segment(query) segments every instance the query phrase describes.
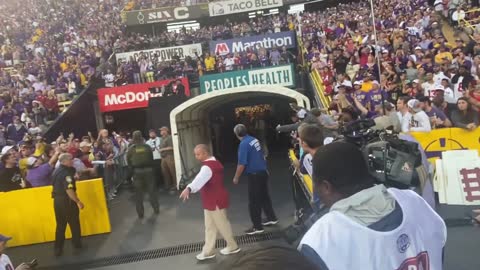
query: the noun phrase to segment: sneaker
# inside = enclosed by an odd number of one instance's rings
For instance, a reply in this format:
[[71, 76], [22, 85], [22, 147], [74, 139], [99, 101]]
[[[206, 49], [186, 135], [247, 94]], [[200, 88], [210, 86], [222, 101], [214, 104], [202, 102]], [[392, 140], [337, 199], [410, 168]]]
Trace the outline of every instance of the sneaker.
[[252, 235], [264, 233], [264, 229], [260, 229], [252, 228], [247, 230], [244, 232], [248, 235]]
[[196, 258], [197, 260], [202, 261], [215, 258], [216, 255], [215, 254], [207, 256], [202, 253], [201, 253], [197, 255]]
[[223, 255], [228, 255], [235, 254], [241, 251], [241, 248], [237, 248], [237, 249], [231, 251], [227, 248], [223, 248], [225, 249], [220, 250], [220, 253]]
[[264, 226], [268, 226], [275, 225], [279, 223], [278, 219], [274, 219], [276, 220], [269, 220], [269, 221], [267, 220], [263, 221], [262, 224]]

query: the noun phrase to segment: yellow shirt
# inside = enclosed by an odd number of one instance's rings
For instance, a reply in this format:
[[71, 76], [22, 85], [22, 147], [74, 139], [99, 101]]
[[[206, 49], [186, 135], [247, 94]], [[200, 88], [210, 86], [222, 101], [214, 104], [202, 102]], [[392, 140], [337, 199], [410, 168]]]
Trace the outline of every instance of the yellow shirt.
[[37, 145], [37, 146], [33, 155], [33, 156], [38, 157], [44, 154], [45, 152], [45, 144], [41, 143], [43, 144]]
[[370, 81], [366, 82], [363, 82], [362, 85], [361, 90], [364, 92], [368, 92], [372, 89], [373, 83]]
[[28, 167], [28, 162], [27, 164], [28, 158], [24, 158], [19, 160], [19, 164], [20, 174], [24, 177], [26, 176]]
[[209, 71], [213, 71], [215, 68], [215, 58], [210, 56], [211, 57], [206, 58], [205, 61], [206, 70]]
[[62, 62], [60, 65], [61, 70], [63, 71], [67, 70], [68, 66], [65, 62]]
[[454, 60], [453, 59], [453, 57], [451, 53], [449, 52], [442, 52], [444, 53], [439, 53], [436, 55], [435, 56], [435, 62], [439, 64], [443, 62], [443, 58], [447, 58], [450, 61]]

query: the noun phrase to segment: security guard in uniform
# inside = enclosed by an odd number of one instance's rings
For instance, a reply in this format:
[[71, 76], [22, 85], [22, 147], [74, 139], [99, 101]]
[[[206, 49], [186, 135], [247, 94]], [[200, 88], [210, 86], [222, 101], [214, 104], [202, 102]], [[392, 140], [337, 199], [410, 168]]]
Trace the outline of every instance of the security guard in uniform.
[[146, 144], [142, 135], [141, 131], [135, 131], [132, 135], [132, 144], [127, 153], [127, 160], [128, 164], [133, 170], [133, 178], [136, 195], [136, 208], [138, 216], [141, 220], [144, 216], [144, 210], [143, 201], [145, 192], [149, 193], [150, 202], [154, 210], [155, 214], [159, 214], [159, 205], [155, 188], [154, 173], [153, 164], [154, 166], [153, 154], [150, 146]]
[[72, 234], [73, 247], [79, 249], [82, 247], [81, 240], [81, 234], [79, 216], [79, 210], [85, 207], [78, 197], [76, 193], [75, 168], [73, 166], [73, 156], [67, 152], [59, 156], [60, 166], [54, 171], [52, 176], [53, 182], [53, 189], [52, 196], [54, 200], [54, 206], [56, 222], [55, 255], [60, 256], [62, 255], [65, 238], [65, 234], [67, 223], [69, 224]]

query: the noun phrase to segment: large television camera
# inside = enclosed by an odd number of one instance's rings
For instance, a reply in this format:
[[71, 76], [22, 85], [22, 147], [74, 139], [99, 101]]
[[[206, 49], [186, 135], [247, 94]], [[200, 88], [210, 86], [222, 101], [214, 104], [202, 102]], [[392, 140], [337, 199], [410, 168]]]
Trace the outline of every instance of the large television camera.
[[411, 189], [418, 190], [420, 186], [420, 180], [416, 168], [422, 165], [422, 156], [417, 143], [399, 139], [398, 134], [389, 129], [383, 130], [376, 130], [370, 129], [376, 124], [372, 119], [360, 120], [351, 123], [341, 128], [341, 135], [335, 141], [343, 141], [357, 145], [362, 151], [368, 166], [370, 175], [379, 183], [384, 184], [388, 187], [394, 187], [402, 189]]
[[[375, 126], [374, 120], [358, 120], [340, 128], [340, 134], [342, 134], [333, 140], [337, 142], [341, 141], [354, 144], [363, 152], [371, 176], [375, 179], [377, 183], [386, 185], [388, 187], [394, 187], [402, 189], [411, 189], [420, 192], [420, 180], [416, 168], [422, 165], [422, 157], [417, 143], [403, 140], [398, 137], [398, 134], [389, 129], [385, 130], [375, 130], [371, 128]], [[284, 230], [284, 238], [291, 244], [296, 243], [319, 218], [328, 212], [328, 208], [306, 207], [298, 210], [295, 216], [295, 223]]]

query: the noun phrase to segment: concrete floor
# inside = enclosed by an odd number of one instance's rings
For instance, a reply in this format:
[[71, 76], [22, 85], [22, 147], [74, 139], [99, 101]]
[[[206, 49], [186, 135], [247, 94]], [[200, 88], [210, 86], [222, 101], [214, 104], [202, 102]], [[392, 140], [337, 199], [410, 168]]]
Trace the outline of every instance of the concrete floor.
[[[112, 228], [112, 233], [88, 237], [83, 240], [87, 248], [78, 254], [74, 253], [68, 241], [65, 247], [64, 256], [60, 258], [53, 257], [53, 244], [49, 243], [8, 249], [7, 253], [15, 264], [37, 258], [42, 269], [47, 269], [64, 264], [83, 262], [111, 256], [133, 253], [140, 251], [155, 249], [189, 243], [202, 242], [204, 237], [203, 213], [198, 195], [193, 197], [186, 203], [181, 202], [177, 196], [160, 193], [161, 215], [154, 216], [151, 208], [146, 204], [146, 218], [141, 221], [137, 219], [131, 193], [124, 190], [113, 202], [110, 208]], [[444, 269], [451, 270], [471, 270], [480, 269], [480, 261], [477, 257], [480, 240], [480, 228], [468, 227], [449, 228], [446, 252], [446, 265]], [[273, 204], [280, 221], [280, 228], [289, 225], [292, 221], [294, 209], [289, 181], [288, 161], [285, 155], [279, 153], [270, 163], [272, 176], [270, 181]], [[196, 263], [195, 254], [183, 255], [128, 264], [99, 268], [103, 270], [118, 270], [135, 268], [137, 270], [158, 269], [160, 265], [162, 270], [194, 269], [202, 270], [214, 268], [217, 262], [223, 259], [219, 254], [217, 259], [209, 263]], [[231, 207], [229, 211], [229, 215], [235, 235], [242, 235], [244, 230], [251, 226], [247, 208], [247, 185], [244, 178], [238, 186], [231, 184], [234, 169], [234, 165], [227, 165], [226, 178], [227, 186], [231, 194]], [[461, 218], [470, 210], [466, 207], [448, 207], [438, 209], [442, 217]], [[282, 240], [258, 243], [251, 246], [242, 247], [243, 249], [274, 244], [286, 245]]]

